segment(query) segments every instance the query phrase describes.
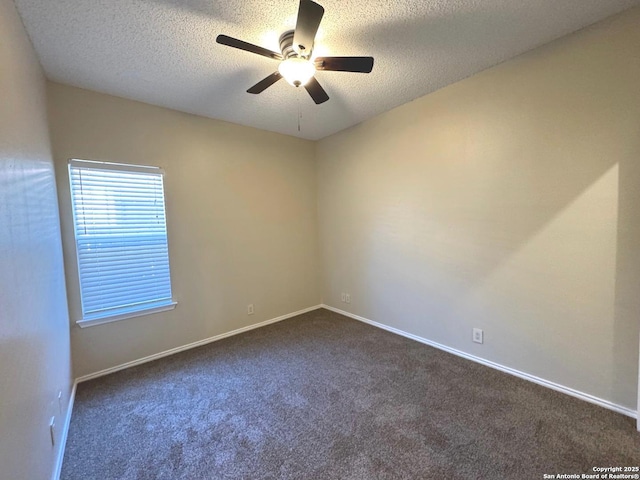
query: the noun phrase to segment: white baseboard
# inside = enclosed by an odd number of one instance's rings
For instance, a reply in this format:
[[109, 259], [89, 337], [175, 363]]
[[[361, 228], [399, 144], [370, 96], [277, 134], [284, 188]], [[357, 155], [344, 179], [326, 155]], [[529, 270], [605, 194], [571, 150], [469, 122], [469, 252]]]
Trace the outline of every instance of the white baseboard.
[[171, 355], [187, 350], [214, 342], [228, 337], [236, 335], [271, 324], [299, 315], [321, 308], [322, 304], [314, 306], [258, 323], [191, 343], [128, 362], [93, 373], [76, 378], [76, 383], [87, 381], [125, 369], [142, 364]]
[[66, 413], [66, 417], [61, 434], [60, 442], [54, 470], [52, 480], [59, 480], [61, 473], [65, 450], [71, 419], [78, 380], [74, 381], [69, 400]]
[[634, 418], [638, 418], [637, 412], [633, 410], [614, 403], [551, 381], [508, 367], [499, 364], [432, 341], [368, 319], [339, 309], [322, 303], [321, 307], [359, 321], [385, 330], [411, 339], [458, 356], [495, 369], [515, 376], [588, 402], [625, 415]]

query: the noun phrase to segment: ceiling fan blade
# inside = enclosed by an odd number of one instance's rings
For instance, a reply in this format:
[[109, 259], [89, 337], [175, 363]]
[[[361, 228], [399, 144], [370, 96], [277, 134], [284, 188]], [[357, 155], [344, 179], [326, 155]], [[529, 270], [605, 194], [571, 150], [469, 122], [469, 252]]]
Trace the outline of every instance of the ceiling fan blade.
[[276, 71], [259, 82], [247, 90], [248, 93], [254, 94], [258, 94], [260, 93], [269, 87], [282, 78], [281, 74], [277, 71]]
[[313, 76], [304, 87], [317, 105], [325, 102], [330, 99], [326, 92], [316, 79]]
[[260, 55], [273, 59], [278, 60], [283, 60], [282, 55], [276, 52], [233, 38], [226, 35], [218, 35], [216, 39], [217, 43]]
[[324, 13], [324, 8], [311, 0], [300, 0], [297, 20], [294, 33], [293, 46], [294, 50], [299, 54], [308, 58], [311, 54], [313, 47], [315, 37]]
[[315, 65], [317, 70], [342, 71], [346, 72], [369, 73], [372, 71], [374, 61], [373, 57], [319, 57], [315, 59]]

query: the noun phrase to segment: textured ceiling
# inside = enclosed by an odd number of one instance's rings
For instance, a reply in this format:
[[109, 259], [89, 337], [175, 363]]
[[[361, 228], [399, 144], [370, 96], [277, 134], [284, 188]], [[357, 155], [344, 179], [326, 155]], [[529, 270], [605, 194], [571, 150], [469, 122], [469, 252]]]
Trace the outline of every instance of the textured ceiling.
[[[196, 114], [309, 139], [319, 139], [353, 125], [632, 6], [640, 4], [640, 0], [378, 0], [361, 1], [320, 0], [326, 11], [316, 40], [315, 55], [370, 55], [376, 58], [372, 74], [321, 71], [316, 76], [331, 98], [317, 107], [305, 91], [280, 81], [258, 96], [245, 93], [246, 89], [277, 69], [277, 61], [214, 43], [217, 35], [222, 33], [278, 51], [278, 35], [294, 26], [299, 0], [14, 0], [47, 75], [51, 80]], [[302, 116], [298, 132], [298, 110]]]

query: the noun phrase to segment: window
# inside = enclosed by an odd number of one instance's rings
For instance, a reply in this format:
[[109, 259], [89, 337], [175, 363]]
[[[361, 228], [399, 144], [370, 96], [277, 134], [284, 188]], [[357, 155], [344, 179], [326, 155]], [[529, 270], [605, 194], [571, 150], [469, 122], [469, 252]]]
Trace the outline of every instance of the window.
[[79, 160], [70, 160], [69, 171], [82, 309], [82, 320], [78, 322], [82, 327], [169, 309], [174, 307], [171, 288], [163, 184], [163, 171], [156, 167], [151, 167]]

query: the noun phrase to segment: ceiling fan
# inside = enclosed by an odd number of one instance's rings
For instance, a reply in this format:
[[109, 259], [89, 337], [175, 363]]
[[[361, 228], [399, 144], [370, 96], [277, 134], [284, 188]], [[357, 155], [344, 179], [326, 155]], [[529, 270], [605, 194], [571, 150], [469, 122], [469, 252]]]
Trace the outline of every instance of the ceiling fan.
[[322, 57], [312, 58], [315, 37], [325, 9], [320, 5], [311, 0], [300, 0], [298, 14], [295, 29], [284, 32], [279, 39], [281, 54], [225, 35], [220, 35], [216, 38], [217, 43], [240, 49], [280, 61], [279, 69], [247, 90], [248, 93], [259, 94], [279, 80], [284, 77], [287, 82], [296, 87], [303, 86], [317, 105], [325, 102], [330, 98], [314, 76], [317, 70], [325, 70], [364, 73], [370, 73], [373, 67], [374, 59], [370, 57]]

